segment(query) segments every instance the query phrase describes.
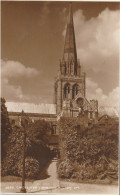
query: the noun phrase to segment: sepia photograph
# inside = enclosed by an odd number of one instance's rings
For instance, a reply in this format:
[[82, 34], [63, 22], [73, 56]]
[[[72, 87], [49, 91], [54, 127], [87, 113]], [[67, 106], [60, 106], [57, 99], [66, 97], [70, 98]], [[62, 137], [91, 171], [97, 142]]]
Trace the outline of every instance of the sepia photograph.
[[119, 92], [119, 66], [120, 22], [120, 1], [81, 1], [32, 1], [2, 0], [1, 3], [1, 194], [7, 194], [26, 193], [31, 194], [35, 193], [40, 194], [88, 194], [86, 195], [100, 194], [119, 195]]

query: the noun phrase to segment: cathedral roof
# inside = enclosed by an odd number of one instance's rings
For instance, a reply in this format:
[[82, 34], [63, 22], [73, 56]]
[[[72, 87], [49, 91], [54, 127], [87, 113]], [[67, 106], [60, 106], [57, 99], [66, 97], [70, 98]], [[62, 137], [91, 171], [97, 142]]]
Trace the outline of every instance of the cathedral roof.
[[72, 60], [77, 63], [77, 54], [76, 49], [75, 36], [74, 29], [73, 18], [72, 9], [72, 5], [70, 2], [69, 9], [69, 13], [67, 26], [66, 33], [65, 42], [64, 49], [63, 60], [70, 62]]
[[22, 112], [22, 110], [26, 113], [34, 113], [49, 114], [56, 114], [56, 105], [54, 104], [47, 104], [41, 103], [41, 104], [25, 103], [10, 102], [6, 102], [6, 105], [8, 112]]

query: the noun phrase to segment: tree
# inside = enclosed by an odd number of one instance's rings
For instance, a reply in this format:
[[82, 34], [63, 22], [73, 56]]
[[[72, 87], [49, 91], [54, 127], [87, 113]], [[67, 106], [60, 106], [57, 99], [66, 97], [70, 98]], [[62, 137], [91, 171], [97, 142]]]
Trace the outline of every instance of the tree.
[[[50, 126], [48, 122], [41, 120], [40, 120], [33, 123], [28, 121], [28, 126], [25, 130], [26, 130], [26, 148], [25, 153], [26, 159], [32, 159], [32, 161], [39, 162], [39, 166], [40, 170], [41, 171], [43, 167], [44, 167], [46, 162], [48, 162], [50, 152], [48, 146], [47, 148], [48, 133]], [[4, 162], [2, 165], [2, 175], [11, 175], [20, 176], [20, 172], [19, 167], [20, 169], [22, 155], [23, 147], [23, 138], [24, 134], [23, 131], [24, 131], [23, 127], [21, 126], [14, 126], [12, 129], [12, 131], [8, 138], [7, 150], [6, 157], [4, 160]], [[32, 167], [30, 171], [32, 172], [32, 168], [34, 173], [34, 167]], [[28, 118], [29, 121], [29, 119], [29, 117], [25, 117]], [[29, 175], [28, 173], [27, 176]]]
[[50, 151], [48, 147], [48, 145], [50, 134], [50, 130], [51, 128], [50, 123], [44, 120], [37, 120], [39, 121], [34, 121], [36, 122], [30, 124], [29, 127], [27, 134], [28, 137], [31, 143], [31, 147], [28, 147], [27, 152], [27, 154], [33, 157], [34, 158], [35, 158], [40, 162], [41, 166], [45, 166], [44, 165], [48, 160], [48, 159], [50, 156]]
[[60, 150], [60, 159], [58, 162], [58, 173], [60, 177], [68, 178], [69, 177], [77, 178], [78, 180], [85, 179], [89, 180], [90, 179], [104, 179], [107, 177], [112, 178], [116, 180], [118, 177], [118, 132], [119, 127], [117, 122], [111, 126], [102, 126], [102, 127], [97, 124], [89, 128], [81, 125], [79, 118], [61, 118], [58, 125], [59, 130]]
[[7, 108], [5, 105], [5, 101], [6, 102], [4, 98], [1, 98], [1, 155], [2, 161], [6, 154], [6, 148], [8, 137], [11, 131], [11, 128], [8, 115]]
[[59, 122], [58, 126], [59, 132], [60, 142], [59, 142], [61, 150], [60, 149], [61, 153], [61, 157], [64, 159], [68, 159], [72, 162], [73, 162], [79, 159], [79, 142], [77, 130], [77, 119], [73, 118], [61, 118], [61, 120]]
[[44, 120], [39, 120], [35, 121], [36, 122], [30, 124], [28, 131], [29, 131], [28, 134], [28, 135], [30, 139], [31, 140], [36, 143], [41, 145], [42, 146], [47, 146], [49, 138], [50, 132], [51, 126], [50, 128], [50, 123]]

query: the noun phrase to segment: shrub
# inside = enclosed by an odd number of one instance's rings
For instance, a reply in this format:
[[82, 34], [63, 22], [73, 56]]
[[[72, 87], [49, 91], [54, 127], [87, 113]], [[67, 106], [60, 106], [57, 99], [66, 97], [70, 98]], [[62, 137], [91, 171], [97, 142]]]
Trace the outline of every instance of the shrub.
[[73, 168], [69, 160], [67, 159], [66, 159], [60, 163], [58, 167], [58, 169], [59, 177], [64, 178], [70, 178], [73, 172]]
[[[78, 179], [80, 176], [79, 172], [74, 172], [71, 177], [73, 179]], [[81, 178], [82, 180], [82, 177]]]
[[[37, 160], [30, 157], [27, 157], [25, 160], [25, 176], [26, 178], [35, 179], [37, 178], [40, 168], [39, 163]], [[22, 175], [22, 161], [19, 161], [18, 166], [18, 173], [21, 177]]]
[[97, 177], [97, 173], [93, 167], [93, 165], [92, 167], [91, 165], [87, 167], [84, 171], [83, 176], [84, 174], [84, 179], [96, 179]]
[[86, 167], [83, 165], [80, 166], [79, 164], [76, 170], [74, 170], [74, 173], [72, 175], [72, 179], [76, 179], [80, 181], [81, 180], [85, 180], [92, 179], [92, 180], [97, 178], [97, 173], [96, 172], [91, 165], [87, 167]]

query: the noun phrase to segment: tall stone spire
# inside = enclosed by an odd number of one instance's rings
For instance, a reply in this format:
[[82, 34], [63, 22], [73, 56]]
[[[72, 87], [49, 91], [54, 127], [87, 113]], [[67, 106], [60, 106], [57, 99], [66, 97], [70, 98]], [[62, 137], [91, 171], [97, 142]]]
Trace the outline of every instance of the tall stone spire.
[[72, 3], [70, 3], [69, 8], [69, 13], [67, 26], [66, 33], [65, 42], [64, 49], [64, 53], [63, 57], [65, 61], [67, 61], [71, 60], [71, 59], [76, 61], [77, 59], [76, 45], [75, 40], [74, 26], [73, 21], [72, 7]]
[[77, 56], [76, 47], [75, 38], [74, 27], [73, 20], [72, 7], [72, 3], [70, 3], [69, 6], [69, 11], [68, 20], [66, 32], [65, 43], [64, 47], [63, 60], [65, 62], [66, 74], [78, 75], [77, 74]]

